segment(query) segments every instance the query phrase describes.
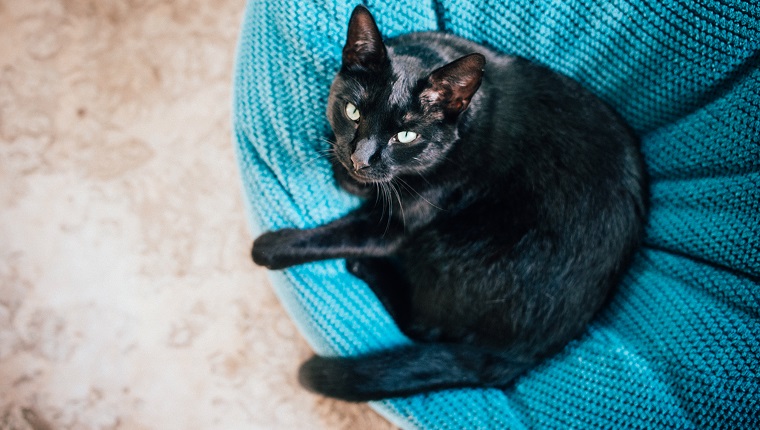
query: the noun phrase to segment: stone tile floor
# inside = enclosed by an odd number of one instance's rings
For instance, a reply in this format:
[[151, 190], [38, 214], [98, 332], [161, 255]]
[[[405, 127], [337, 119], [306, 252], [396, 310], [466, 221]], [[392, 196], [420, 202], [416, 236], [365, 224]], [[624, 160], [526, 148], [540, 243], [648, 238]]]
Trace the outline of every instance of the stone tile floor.
[[244, 2], [240, 0], [131, 0], [0, 0], [0, 429], [380, 429], [392, 427], [368, 407], [332, 401], [302, 391], [294, 378], [297, 365], [311, 353], [271, 292], [264, 271], [253, 266], [248, 256], [251, 238], [246, 228], [230, 134], [230, 83], [233, 55]]

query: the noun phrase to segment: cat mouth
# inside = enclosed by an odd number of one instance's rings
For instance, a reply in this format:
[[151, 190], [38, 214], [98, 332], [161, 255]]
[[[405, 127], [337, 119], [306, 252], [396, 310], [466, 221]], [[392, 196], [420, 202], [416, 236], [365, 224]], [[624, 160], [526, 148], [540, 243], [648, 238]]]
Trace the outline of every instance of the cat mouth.
[[393, 176], [380, 173], [375, 169], [371, 168], [360, 169], [358, 171], [347, 165], [347, 163], [340, 159], [338, 160], [347, 173], [349, 177], [361, 184], [376, 184], [390, 182]]
[[380, 183], [389, 182], [391, 178], [390, 177], [380, 176], [380, 177], [373, 175], [368, 172], [358, 171], [358, 172], [351, 169], [347, 169], [349, 176], [355, 180], [363, 184], [376, 184]]

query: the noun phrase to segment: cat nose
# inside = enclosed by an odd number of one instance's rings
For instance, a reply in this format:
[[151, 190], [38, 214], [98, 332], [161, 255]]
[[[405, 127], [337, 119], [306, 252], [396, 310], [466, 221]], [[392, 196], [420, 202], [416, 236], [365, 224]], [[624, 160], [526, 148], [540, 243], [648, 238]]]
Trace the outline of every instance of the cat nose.
[[353, 162], [354, 171], [358, 171], [365, 168], [369, 167], [370, 163], [370, 159], [377, 150], [377, 144], [376, 139], [366, 138], [359, 141], [356, 146], [355, 150], [351, 156], [352, 164]]
[[365, 160], [360, 157], [355, 153], [351, 155], [352, 164], [353, 162], [354, 171], [358, 171], [367, 167], [369, 167], [369, 163]]

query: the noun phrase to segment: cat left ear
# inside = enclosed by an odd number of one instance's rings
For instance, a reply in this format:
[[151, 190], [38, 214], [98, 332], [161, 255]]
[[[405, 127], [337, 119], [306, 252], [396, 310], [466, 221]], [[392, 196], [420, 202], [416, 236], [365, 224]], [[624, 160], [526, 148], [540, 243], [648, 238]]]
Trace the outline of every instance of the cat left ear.
[[469, 105], [471, 99], [481, 84], [485, 63], [485, 57], [477, 52], [458, 59], [433, 71], [428, 78], [428, 84], [421, 94], [421, 98], [424, 102], [441, 105], [447, 113], [456, 115], [465, 110]]
[[377, 70], [384, 66], [387, 62], [387, 54], [385, 46], [382, 41], [382, 37], [373, 17], [367, 8], [359, 4], [354, 10], [350, 18], [346, 44], [343, 49], [342, 57], [344, 66], [350, 68], [354, 68], [358, 67], [373, 70]]

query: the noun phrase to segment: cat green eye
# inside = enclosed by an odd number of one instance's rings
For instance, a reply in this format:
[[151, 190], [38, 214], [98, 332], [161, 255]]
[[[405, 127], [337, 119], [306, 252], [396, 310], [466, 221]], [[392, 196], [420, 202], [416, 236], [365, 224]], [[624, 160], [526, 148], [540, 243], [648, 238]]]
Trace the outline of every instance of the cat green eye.
[[409, 131], [404, 131], [397, 133], [398, 134], [394, 137], [401, 143], [409, 143], [417, 139], [418, 135], [417, 133]]
[[346, 105], [345, 110], [347, 117], [353, 121], [358, 121], [361, 115], [357, 107], [353, 104], [349, 102]]

